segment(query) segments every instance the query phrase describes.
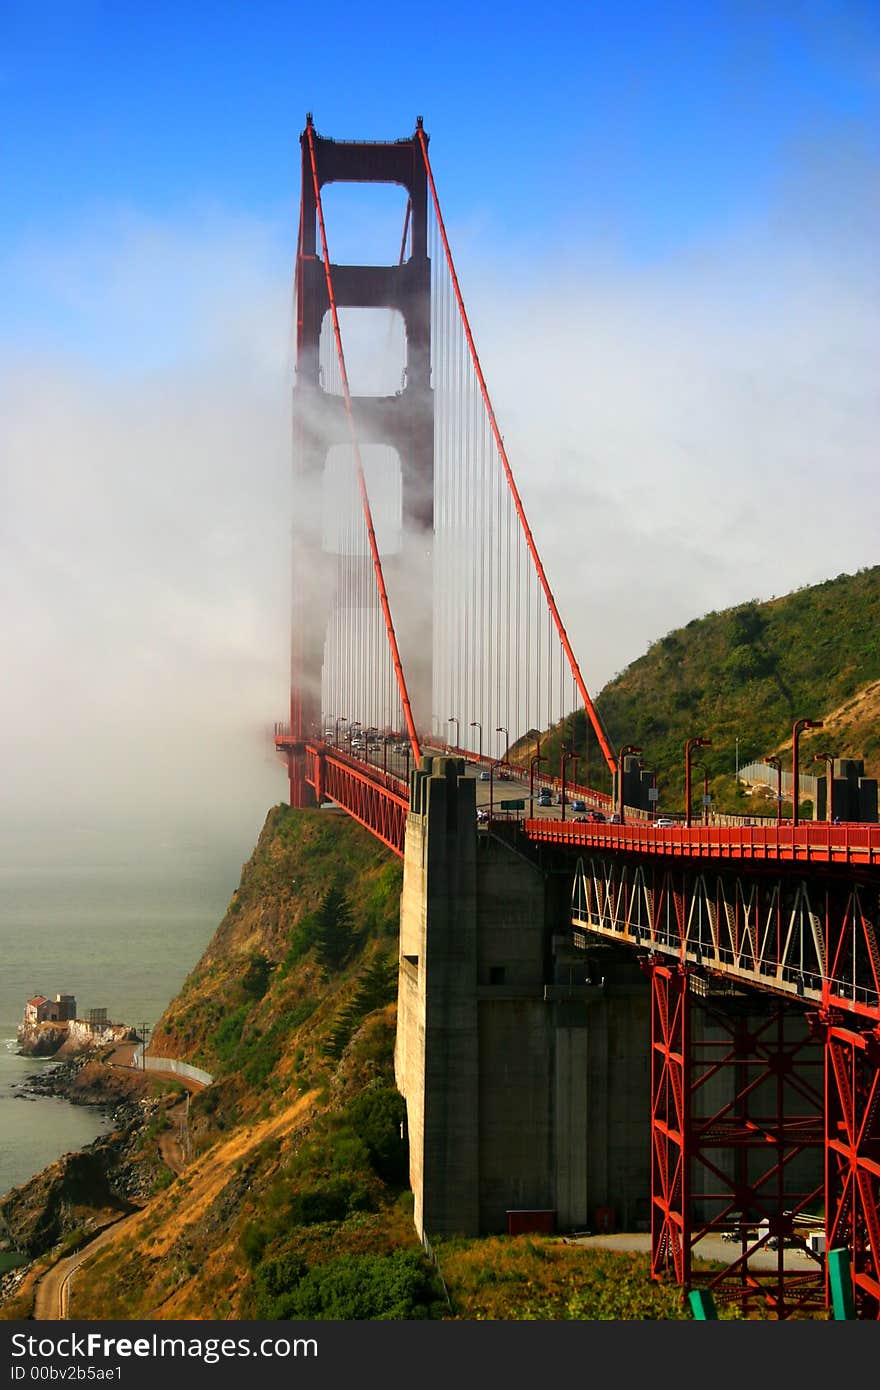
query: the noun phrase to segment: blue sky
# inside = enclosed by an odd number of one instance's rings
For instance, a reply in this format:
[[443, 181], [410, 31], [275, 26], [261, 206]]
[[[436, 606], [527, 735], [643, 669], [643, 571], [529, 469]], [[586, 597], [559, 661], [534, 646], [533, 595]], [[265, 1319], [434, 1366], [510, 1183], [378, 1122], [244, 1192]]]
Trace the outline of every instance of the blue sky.
[[[307, 110], [324, 136], [381, 140], [408, 136], [423, 115], [436, 181], [480, 355], [530, 522], [592, 692], [670, 629], [712, 609], [780, 593], [877, 560], [878, 149], [880, 89], [880, 10], [874, 3], [741, 3], [447, 4], [430, 10], [254, 3], [0, 2], [0, 123], [4, 198], [0, 218], [0, 618], [17, 654], [4, 687], [3, 756], [15, 825], [29, 804], [38, 821], [57, 774], [43, 732], [62, 704], [74, 736], [67, 751], [82, 824], [124, 823], [134, 776], [160, 821], [227, 805], [229, 777], [237, 782], [239, 818], [216, 824], [245, 853], [268, 804], [286, 794], [277, 762], [254, 751], [267, 723], [284, 714], [288, 615], [290, 306], [299, 191], [299, 139]], [[136, 721], [141, 752], [121, 761], [113, 750]]]
[[[297, 138], [309, 108], [322, 134], [386, 140], [411, 133], [416, 115], [424, 116], [447, 216], [484, 211], [487, 234], [507, 253], [598, 241], [636, 258], [657, 259], [717, 228], [735, 227], [774, 203], [807, 154], [843, 143], [877, 154], [879, 11], [868, 3], [643, 3], [563, 4], [543, 10], [531, 4], [445, 4], [419, 22], [404, 10], [373, 15], [361, 4], [337, 4], [328, 12], [282, 3], [127, 4], [6, 0], [2, 7], [2, 87], [6, 202], [0, 245], [7, 256], [31, 240], [59, 239], [122, 208], [165, 218], [217, 206], [271, 225], [280, 255], [288, 249], [297, 198]], [[41, 307], [12, 294], [12, 327]]]

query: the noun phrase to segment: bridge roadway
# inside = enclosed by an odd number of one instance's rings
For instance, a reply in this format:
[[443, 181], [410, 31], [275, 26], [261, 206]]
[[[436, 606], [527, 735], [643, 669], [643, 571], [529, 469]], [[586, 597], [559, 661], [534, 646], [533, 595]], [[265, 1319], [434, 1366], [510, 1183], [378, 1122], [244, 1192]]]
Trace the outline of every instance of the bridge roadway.
[[[594, 821], [583, 811], [559, 804], [558, 784], [551, 806], [538, 805], [539, 780], [530, 799], [528, 782], [509, 767], [472, 758], [466, 761], [466, 775], [475, 778], [477, 829], [509, 835], [513, 823], [534, 847], [571, 860], [573, 891], [571, 927], [673, 959], [771, 992], [845, 1010], [876, 1023], [880, 1018], [880, 955], [870, 899], [880, 855], [880, 825], [807, 823], [657, 826], [648, 820]], [[344, 751], [318, 741], [305, 743], [307, 778], [320, 797], [337, 802], [397, 854], [403, 854], [409, 798], [409, 754], [384, 747]], [[608, 797], [571, 785], [572, 800], [603, 801], [610, 812]], [[289, 735], [275, 738], [280, 751], [292, 748]], [[503, 808], [508, 801], [523, 801], [523, 810]], [[449, 756], [448, 747], [424, 750]], [[384, 765], [367, 761], [371, 751]]]
[[[588, 821], [571, 803], [581, 798], [589, 809], [599, 809], [608, 817], [612, 806], [608, 795], [572, 783], [567, 785], [567, 806], [558, 805], [559, 779], [536, 774], [530, 814], [503, 811], [501, 801], [521, 799], [529, 806], [530, 790], [528, 778], [519, 777], [515, 766], [499, 771], [497, 763], [491, 780], [478, 780], [496, 760], [480, 759], [440, 746], [425, 745], [425, 754], [465, 757], [465, 775], [477, 778], [476, 800], [478, 819], [483, 824], [491, 806], [493, 819], [522, 821], [526, 836], [534, 842], [574, 847], [585, 845], [614, 851], [691, 858], [873, 866], [880, 863], [880, 825], [855, 823], [830, 824], [818, 822], [718, 825], [658, 826], [625, 810], [625, 824]], [[390, 749], [385, 755], [374, 750], [348, 750], [314, 741], [309, 746], [358, 769], [359, 773], [381, 786], [395, 784], [398, 797], [408, 797], [406, 779], [411, 759]], [[552, 788], [553, 802], [548, 808], [537, 805], [540, 788]], [[282, 751], [289, 741], [279, 736], [275, 743]]]

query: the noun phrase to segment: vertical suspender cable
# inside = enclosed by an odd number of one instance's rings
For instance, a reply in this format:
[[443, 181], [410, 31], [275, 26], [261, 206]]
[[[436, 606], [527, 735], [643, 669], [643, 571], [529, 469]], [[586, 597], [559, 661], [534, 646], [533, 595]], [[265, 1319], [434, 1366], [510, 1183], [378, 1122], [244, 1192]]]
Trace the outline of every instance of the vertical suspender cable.
[[532, 559], [551, 614], [582, 698], [610, 771], [614, 773], [616, 766], [606, 735], [587, 689], [559, 613], [527, 521], [490, 400], [470, 328], [451, 254], [428, 155], [426, 138], [420, 121], [417, 125], [416, 134], [420, 144], [440, 234], [442, 240], [457, 303], [490, 426]]

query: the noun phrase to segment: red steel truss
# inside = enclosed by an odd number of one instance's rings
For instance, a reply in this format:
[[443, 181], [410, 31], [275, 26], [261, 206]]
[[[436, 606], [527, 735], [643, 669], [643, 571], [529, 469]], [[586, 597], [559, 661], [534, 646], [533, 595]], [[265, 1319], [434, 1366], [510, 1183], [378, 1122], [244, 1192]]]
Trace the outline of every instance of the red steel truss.
[[837, 870], [820, 863], [757, 866], [746, 862], [737, 868], [725, 863], [679, 861], [670, 857], [632, 857], [584, 848], [573, 878], [572, 923], [616, 941], [637, 945], [726, 979], [807, 1001], [822, 1009], [837, 1008], [880, 1024], [880, 908], [877, 886], [861, 869]]
[[847, 1248], [850, 1253], [850, 1264], [857, 1318], [880, 1319], [880, 1027], [860, 1031], [838, 1016], [825, 1019], [825, 1132], [826, 1166], [825, 1173], [827, 1248]]
[[[784, 1272], [783, 1250], [799, 1243], [796, 1219], [806, 1209], [825, 1211], [826, 1247], [850, 1250], [854, 1297], [861, 1317], [880, 1318], [880, 972], [880, 896], [870, 868], [826, 863], [718, 864], [651, 855], [640, 859], [585, 846], [574, 876], [571, 917], [576, 939], [585, 932], [644, 950], [652, 984], [652, 1274], [672, 1276], [686, 1288], [695, 1282], [690, 1261], [695, 1242], [712, 1229], [739, 1240], [738, 1254], [709, 1283], [720, 1298], [766, 1299], [781, 1318], [820, 1299], [821, 1272]], [[805, 1149], [825, 1143], [824, 1183], [811, 1189], [792, 1184], [790, 1167]], [[720, 1068], [730, 1068], [738, 1079], [725, 1106], [697, 1114], [700, 1089]], [[713, 1004], [702, 1003], [702, 1017], [711, 1012], [721, 1035], [712, 1046], [701, 1039], [689, 1015], [696, 991]], [[754, 1271], [753, 1256], [776, 1242], [776, 1271]], [[820, 1062], [819, 1043], [824, 1044], [824, 1094], [809, 1078]], [[743, 1008], [766, 1011], [766, 1022], [757, 1026]], [[716, 1188], [699, 1189], [695, 1175], [707, 1172]], [[776, 1112], [763, 1108], [775, 1085]], [[797, 1018], [810, 1021], [792, 1040]], [[755, 1155], [763, 1152], [769, 1162], [755, 1169]], [[717, 1161], [718, 1150], [732, 1156], [726, 1165]], [[760, 1088], [761, 1114], [752, 1106]], [[713, 1193], [721, 1205], [710, 1214]]]
[[314, 788], [318, 806], [326, 797], [336, 802], [396, 854], [403, 857], [406, 817], [409, 807], [409, 796], [404, 784], [392, 775], [374, 769], [369, 771], [358, 761], [317, 742], [308, 742], [306, 746], [306, 780]]
[[[652, 992], [652, 1090], [651, 1113], [652, 1169], [652, 1278], [672, 1277], [684, 1288], [707, 1287], [718, 1302], [736, 1301], [746, 1310], [755, 1302], [769, 1305], [781, 1319], [798, 1309], [824, 1307], [826, 1292], [822, 1257], [810, 1254], [797, 1219], [822, 1208], [823, 1184], [812, 1180], [818, 1165], [798, 1167], [799, 1156], [823, 1143], [822, 1051], [805, 1013], [795, 1015], [789, 1005], [736, 992], [711, 1002], [695, 993], [701, 982], [684, 969], [653, 956], [646, 961]], [[720, 1270], [708, 1273], [693, 1269], [701, 1239], [719, 1233], [731, 1243], [732, 1257]], [[785, 1252], [799, 1247], [805, 1268], [792, 1269]]]
[[689, 1016], [686, 975], [657, 961], [651, 975], [651, 1273], [656, 1278], [670, 1274], [681, 1286], [686, 1286], [690, 1276], [690, 1242], [685, 1225], [685, 1215], [690, 1211], [689, 1178], [690, 1167], [687, 1081], [688, 1035]]
[[648, 821], [623, 824], [599, 824], [567, 820], [530, 820], [526, 822], [526, 832], [532, 841], [571, 846], [582, 844], [606, 848], [617, 854], [626, 853], [677, 858], [792, 863], [805, 863], [880, 866], [880, 825], [857, 823], [835, 825], [822, 822], [792, 825], [675, 826], [658, 828]]

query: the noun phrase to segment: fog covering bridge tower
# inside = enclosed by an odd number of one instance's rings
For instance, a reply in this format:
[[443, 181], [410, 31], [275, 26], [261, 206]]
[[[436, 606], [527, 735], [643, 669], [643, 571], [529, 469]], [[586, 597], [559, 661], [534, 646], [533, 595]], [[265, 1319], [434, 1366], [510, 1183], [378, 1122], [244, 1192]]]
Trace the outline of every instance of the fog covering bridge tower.
[[[405, 591], [406, 603], [395, 603], [395, 620], [415, 721], [422, 728], [430, 721], [433, 641], [432, 584], [434, 413], [431, 385], [431, 269], [427, 249], [427, 186], [425, 162], [417, 135], [391, 142], [343, 141], [318, 136], [309, 114], [302, 137], [302, 191], [296, 273], [296, 355], [293, 394], [294, 481], [292, 633], [289, 765], [291, 806], [313, 805], [315, 795], [305, 779], [305, 739], [320, 736], [322, 681], [328, 625], [335, 604], [352, 604], [359, 592], [363, 603], [377, 606], [372, 583], [358, 584], [354, 570], [370, 568], [369, 554], [335, 552], [325, 545], [321, 500], [330, 450], [347, 447], [351, 433], [343, 395], [333, 390], [321, 366], [321, 338], [330, 317], [332, 292], [336, 308], [396, 309], [402, 317], [406, 336], [405, 371], [401, 389], [390, 395], [351, 397], [352, 420], [359, 441], [365, 446], [380, 445], [396, 452], [400, 471], [400, 538], [398, 550], [382, 558], [391, 600]], [[320, 206], [314, 183], [320, 188], [335, 182], [401, 185], [409, 198], [398, 264], [324, 266], [318, 235]], [[340, 711], [323, 711], [327, 719]]]

